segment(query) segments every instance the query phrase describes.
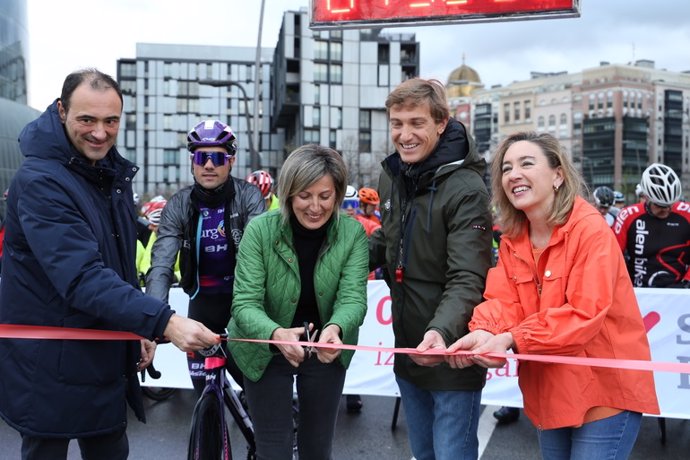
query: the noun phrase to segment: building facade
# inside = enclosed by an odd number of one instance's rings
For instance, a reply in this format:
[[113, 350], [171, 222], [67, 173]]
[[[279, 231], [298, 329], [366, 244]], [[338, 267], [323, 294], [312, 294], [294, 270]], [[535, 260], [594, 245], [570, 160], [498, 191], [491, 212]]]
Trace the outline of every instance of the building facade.
[[[232, 174], [243, 179], [251, 170], [252, 147], [258, 152], [258, 166], [274, 172], [282, 164], [283, 138], [279, 130], [272, 131], [270, 125], [270, 67], [273, 50], [268, 48], [261, 49], [261, 81], [255, 85], [256, 48], [250, 47], [207, 46], [137, 43], [135, 59], [118, 59], [116, 75], [124, 95], [123, 121], [118, 137], [118, 147], [121, 153], [142, 168], [135, 178], [134, 191], [147, 198], [159, 194], [169, 196], [180, 188], [193, 182], [189, 154], [186, 148], [187, 131], [204, 119], [218, 119], [230, 125], [238, 138], [239, 150]], [[252, 144], [255, 91], [259, 91], [258, 146]]]
[[582, 173], [590, 189], [605, 185], [621, 191], [629, 202], [633, 200], [635, 187], [647, 165], [653, 162], [660, 162], [672, 167], [683, 181], [684, 190], [690, 190], [690, 128], [688, 123], [690, 107], [690, 73], [671, 72], [654, 68], [654, 61], [640, 60], [634, 63], [622, 65], [603, 62], [598, 67], [586, 69], [578, 73], [533, 73], [530, 80], [515, 82], [509, 85], [477, 90], [472, 95], [474, 131], [480, 146], [492, 152], [502, 138], [517, 131], [532, 130], [553, 134], [561, 141]]
[[[26, 124], [38, 116], [39, 112], [27, 106], [27, 69], [28, 37], [26, 0], [0, 0], [0, 194], [7, 189], [14, 174], [24, 160], [17, 141], [20, 132]], [[5, 210], [5, 202], [0, 199], [0, 219], [4, 218]]]
[[400, 82], [419, 74], [419, 46], [414, 34], [384, 34], [378, 29], [312, 31], [309, 26], [307, 9], [288, 11], [284, 15], [271, 69], [271, 127], [275, 130], [283, 130], [285, 137], [285, 154], [304, 143], [317, 143], [329, 146], [342, 154], [350, 171], [350, 183], [357, 187], [377, 185], [381, 160], [394, 150], [390, 141], [387, 117], [384, 104], [387, 96]]

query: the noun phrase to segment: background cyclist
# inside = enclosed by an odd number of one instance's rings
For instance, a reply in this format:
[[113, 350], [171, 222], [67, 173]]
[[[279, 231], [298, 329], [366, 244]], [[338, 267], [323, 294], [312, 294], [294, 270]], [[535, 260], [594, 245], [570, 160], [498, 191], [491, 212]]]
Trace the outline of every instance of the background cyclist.
[[268, 211], [276, 209], [279, 209], [279, 200], [274, 191], [274, 181], [270, 173], [264, 170], [255, 170], [246, 177], [246, 181], [258, 187], [266, 203], [266, 210]]
[[690, 261], [690, 205], [686, 202], [680, 201], [682, 192], [680, 180], [672, 168], [655, 162], [643, 172], [640, 184], [641, 193], [646, 197], [646, 202], [632, 205], [622, 209], [614, 225], [614, 232], [621, 248], [627, 255], [627, 268], [634, 286], [639, 287], [690, 287], [690, 272], [688, 268]]
[[[224, 331], [230, 319], [236, 254], [245, 227], [250, 220], [264, 211], [265, 203], [258, 189], [244, 181], [230, 175], [237, 151], [237, 139], [229, 126], [217, 120], [206, 120], [196, 125], [187, 136], [194, 184], [180, 190], [172, 196], [163, 210], [157, 237], [152, 250], [152, 263], [146, 279], [147, 294], [166, 300], [174, 277], [173, 266], [180, 251], [180, 285], [190, 297], [188, 316], [202, 323], [217, 334]], [[205, 385], [204, 357], [196, 352], [188, 354], [188, 363], [193, 385], [199, 396]], [[228, 363], [230, 372], [236, 382], [242, 384], [242, 375], [229, 358]]]

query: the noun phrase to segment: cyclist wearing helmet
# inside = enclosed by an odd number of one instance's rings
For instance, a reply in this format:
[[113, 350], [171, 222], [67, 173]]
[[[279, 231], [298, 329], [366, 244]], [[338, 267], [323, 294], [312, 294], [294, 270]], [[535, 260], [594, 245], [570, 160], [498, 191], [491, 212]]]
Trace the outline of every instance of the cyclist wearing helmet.
[[604, 186], [600, 186], [595, 189], [592, 195], [593, 195], [594, 204], [597, 209], [604, 218], [609, 226], [613, 226], [616, 216], [611, 210], [614, 204], [614, 193], [611, 188]]
[[359, 191], [360, 208], [361, 214], [364, 217], [375, 222], [380, 225], [381, 224], [380, 215], [378, 208], [380, 201], [379, 196], [376, 190], [372, 188], [363, 187]]
[[[180, 275], [180, 286], [190, 296], [188, 316], [199, 321], [216, 333], [224, 332], [230, 318], [236, 254], [242, 236], [247, 223], [265, 210], [265, 203], [258, 189], [244, 181], [230, 175], [237, 151], [237, 139], [229, 126], [217, 120], [206, 120], [197, 124], [187, 135], [194, 184], [180, 190], [172, 196], [163, 210], [156, 240], [153, 247], [151, 266], [146, 278], [147, 294], [167, 301], [169, 289], [174, 280], [173, 268], [179, 251]], [[188, 362], [194, 388], [200, 394], [205, 384], [204, 359], [199, 353], [188, 354]], [[230, 372], [236, 382], [242, 384], [241, 375], [229, 360]]]
[[669, 167], [662, 164], [654, 163], [643, 172], [640, 188], [646, 198], [646, 202], [632, 205], [622, 209], [614, 225], [614, 232], [623, 251], [627, 253], [627, 264], [630, 277], [635, 287], [690, 287], [690, 272], [688, 268], [690, 261], [690, 204], [681, 201], [681, 183], [675, 172]]
[[266, 210], [268, 211], [276, 209], [279, 209], [279, 201], [276, 195], [273, 193], [274, 183], [272, 176], [267, 171], [261, 170], [257, 170], [246, 176], [246, 181], [258, 187], [266, 203]]
[[376, 223], [358, 213], [360, 202], [360, 198], [356, 188], [351, 185], [347, 185], [346, 191], [344, 199], [341, 206], [343, 210], [345, 210], [346, 214], [352, 217], [361, 223], [365, 230], [368, 238], [375, 230], [380, 227], [380, 223]]
[[612, 211], [617, 215], [620, 209], [621, 209], [626, 206], [625, 205], [625, 197], [622, 192], [615, 190], [613, 191], [614, 197], [614, 205]]

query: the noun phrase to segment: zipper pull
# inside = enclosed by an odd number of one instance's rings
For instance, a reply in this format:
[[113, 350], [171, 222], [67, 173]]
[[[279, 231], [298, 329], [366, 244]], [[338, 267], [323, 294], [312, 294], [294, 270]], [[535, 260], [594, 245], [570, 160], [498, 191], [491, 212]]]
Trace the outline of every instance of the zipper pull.
[[402, 283], [403, 279], [403, 275], [404, 269], [400, 264], [395, 270], [395, 281], [398, 283]]

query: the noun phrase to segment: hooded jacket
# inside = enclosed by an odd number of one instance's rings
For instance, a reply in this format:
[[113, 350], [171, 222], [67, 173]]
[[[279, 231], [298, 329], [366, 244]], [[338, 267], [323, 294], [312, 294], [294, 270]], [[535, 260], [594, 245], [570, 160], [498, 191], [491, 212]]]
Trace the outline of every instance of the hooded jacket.
[[[481, 302], [487, 272], [491, 264], [491, 245], [492, 235], [488, 193], [482, 178], [486, 163], [478, 154], [463, 125], [451, 118], [434, 151], [421, 163], [405, 164], [397, 151], [382, 162], [383, 170], [379, 180], [382, 226], [370, 239], [370, 269], [385, 265], [391, 277], [392, 315], [396, 347], [418, 347], [426, 331], [433, 329], [440, 333], [448, 346], [468, 332], [467, 326], [475, 306]], [[476, 366], [460, 369], [452, 369], [444, 363], [434, 367], [418, 366], [406, 355], [396, 355], [394, 369], [397, 375], [426, 390], [479, 390], [484, 387], [486, 370]], [[402, 282], [396, 281], [396, 269], [402, 272]]]
[[[174, 194], [164, 208], [156, 240], [152, 249], [151, 268], [147, 274], [146, 285], [146, 293], [159, 299], [167, 301], [170, 287], [174, 278], [173, 268], [179, 255], [180, 285], [190, 297], [195, 296], [199, 288], [198, 264], [200, 239], [198, 234], [201, 230], [200, 208], [203, 204], [198, 200], [193, 192], [193, 186], [189, 186]], [[265, 211], [265, 202], [258, 188], [246, 181], [229, 176], [222, 199], [225, 207], [224, 218], [224, 228], [229, 239], [235, 243], [230, 248], [235, 255], [247, 223], [252, 219]]]
[[[21, 151], [26, 158], [11, 183], [8, 204], [0, 301], [0, 323], [129, 331], [150, 339], [161, 336], [173, 311], [165, 303], [144, 295], [138, 288], [135, 266], [135, 217], [131, 186], [137, 167], [120, 156], [114, 147], [94, 166], [68, 141], [55, 101], [39, 118], [25, 127], [19, 138]], [[107, 433], [124, 428], [127, 420], [126, 393], [139, 419], [144, 417], [136, 371], [140, 347], [139, 341], [106, 341], [1, 339], [0, 347], [0, 416], [23, 434], [45, 437], [79, 437]]]
[[[566, 223], [555, 228], [548, 244], [535, 264], [527, 228], [514, 240], [503, 236], [499, 249], [498, 265], [490, 270], [485, 295], [487, 300], [476, 308], [470, 326], [471, 330], [482, 329], [496, 334], [511, 332], [518, 353], [618, 359], [650, 360], [650, 350], [641, 315], [623, 257], [612, 232], [597, 210], [579, 196]], [[539, 429], [550, 429], [581, 425], [588, 409], [599, 406], [655, 414], [659, 413], [652, 372], [523, 361], [519, 365], [519, 383], [523, 396], [525, 413]]]

